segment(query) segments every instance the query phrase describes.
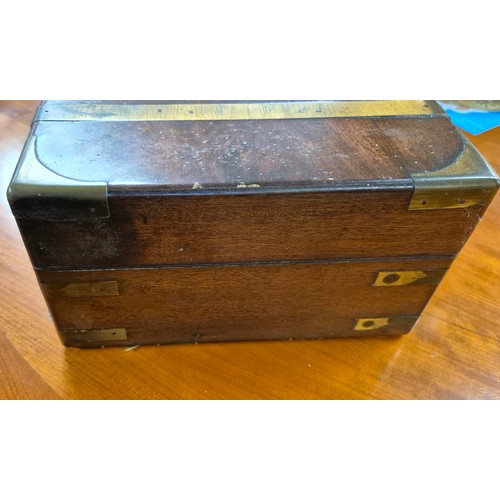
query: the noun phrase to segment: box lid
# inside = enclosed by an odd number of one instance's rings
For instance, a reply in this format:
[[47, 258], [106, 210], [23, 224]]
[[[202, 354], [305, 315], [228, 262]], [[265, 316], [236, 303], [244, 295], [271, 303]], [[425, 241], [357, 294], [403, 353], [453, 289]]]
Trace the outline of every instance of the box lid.
[[[33, 190], [56, 192], [59, 183], [67, 194], [71, 183], [88, 190], [88, 196], [95, 198], [106, 193], [130, 189], [143, 192], [158, 191], [167, 193], [236, 192], [250, 189], [262, 191], [287, 190], [330, 190], [392, 186], [413, 186], [425, 177], [435, 181], [436, 173], [455, 165], [469, 146], [438, 105], [431, 101], [338, 101], [222, 102], [45, 101], [35, 115], [32, 136], [32, 165], [22, 164], [11, 187], [11, 199], [30, 197]], [[457, 178], [486, 177], [488, 186], [495, 183], [494, 175], [478, 154], [447, 174], [452, 184]], [[32, 186], [26, 194], [27, 183]]]
[[[108, 227], [124, 222], [109, 216], [121, 212], [125, 197], [178, 196], [194, 200], [208, 196], [244, 196], [345, 193], [357, 192], [375, 196], [365, 209], [369, 212], [383, 193], [400, 192], [404, 210], [430, 210], [487, 206], [497, 189], [497, 177], [488, 165], [453, 125], [440, 107], [433, 101], [230, 101], [220, 102], [182, 101], [45, 101], [34, 116], [32, 129], [9, 189], [9, 198], [13, 211], [25, 232], [41, 230], [22, 221], [44, 221], [44, 233], [52, 227], [55, 237], [56, 223], [108, 220]], [[47, 249], [45, 236], [38, 234], [35, 243], [45, 251], [31, 249], [39, 266], [56, 267], [57, 249]], [[434, 254], [453, 253], [470, 229], [464, 222], [455, 243], [430, 252]], [[387, 249], [376, 243], [377, 250], [374, 254], [369, 248], [361, 256], [398, 255], [386, 237]], [[97, 249], [82, 266], [102, 265]], [[138, 265], [144, 261], [144, 251], [134, 259], [120, 261], [120, 265]], [[184, 262], [182, 256], [162, 258], [161, 263]], [[346, 257], [348, 252], [320, 253], [328, 258]], [[189, 262], [207, 262], [199, 255], [191, 254]], [[134, 231], [127, 236], [137, 238], [137, 224], [133, 221]], [[134, 217], [140, 217], [140, 205], [128, 210], [136, 210]], [[177, 229], [176, 236], [188, 229]], [[112, 263], [113, 253], [105, 262]], [[310, 257], [297, 253], [296, 258]], [[197, 225], [189, 226], [195, 233]]]

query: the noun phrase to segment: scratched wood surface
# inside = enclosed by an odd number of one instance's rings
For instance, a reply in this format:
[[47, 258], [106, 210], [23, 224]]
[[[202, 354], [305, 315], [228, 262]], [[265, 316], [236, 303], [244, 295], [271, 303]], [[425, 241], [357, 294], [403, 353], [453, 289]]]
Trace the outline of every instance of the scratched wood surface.
[[[185, 345], [142, 347], [135, 350], [120, 348], [93, 350], [64, 348], [57, 337], [5, 196], [5, 192], [25, 138], [37, 102], [0, 102], [0, 399], [142, 399], [147, 398], [176, 399], [252, 399], [256, 398], [291, 399], [499, 399], [500, 392], [500, 197], [495, 200], [440, 287], [411, 334], [398, 338], [372, 338]], [[470, 139], [496, 169], [500, 172], [500, 128]]]

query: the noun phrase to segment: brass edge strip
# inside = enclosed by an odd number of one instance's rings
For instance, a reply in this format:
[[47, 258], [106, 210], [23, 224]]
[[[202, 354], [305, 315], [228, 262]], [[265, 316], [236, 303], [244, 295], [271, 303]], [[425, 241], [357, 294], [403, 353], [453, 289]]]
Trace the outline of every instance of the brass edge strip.
[[379, 272], [376, 277], [373, 286], [378, 287], [394, 287], [414, 285], [435, 285], [439, 284], [448, 270], [449, 269], [431, 269], [429, 270], [395, 271], [387, 271]]
[[25, 145], [9, 187], [7, 195], [14, 215], [18, 218], [72, 220], [102, 218], [109, 217], [109, 211], [107, 191], [107, 182], [90, 182], [73, 179], [62, 176], [51, 170], [41, 163], [36, 154], [36, 136], [31, 134]]
[[86, 330], [61, 330], [60, 333], [64, 340], [75, 342], [86, 342], [90, 343], [104, 341], [108, 341], [127, 340], [127, 333], [125, 328], [114, 328], [112, 329]]
[[446, 115], [436, 102], [428, 101], [387, 101], [316, 101], [233, 103], [153, 104], [132, 104], [52, 103], [48, 101], [41, 105], [34, 118], [34, 122], [41, 121], [183, 121], [258, 120], [314, 118], [417, 116]]
[[497, 192], [500, 182], [495, 172], [467, 139], [463, 137], [464, 145], [463, 151], [454, 163], [441, 170], [412, 174], [415, 187], [413, 196], [409, 206], [409, 210], [455, 209], [489, 204]]
[[48, 296], [55, 297], [80, 298], [96, 297], [115, 296], [119, 296], [119, 290], [117, 281], [97, 281], [95, 282], [79, 282], [47, 283], [40, 283], [43, 290]]

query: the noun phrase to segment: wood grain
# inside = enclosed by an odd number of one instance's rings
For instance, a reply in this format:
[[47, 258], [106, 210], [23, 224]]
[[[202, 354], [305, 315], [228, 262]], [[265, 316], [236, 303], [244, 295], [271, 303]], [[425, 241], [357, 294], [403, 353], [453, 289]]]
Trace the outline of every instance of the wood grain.
[[[495, 200], [445, 278], [411, 334], [398, 338], [371, 338], [289, 341], [279, 341], [142, 347], [131, 352], [122, 348], [87, 350], [63, 347], [58, 338], [4, 194], [26, 136], [36, 102], [0, 102], [0, 169], [1, 187], [0, 238], [0, 397], [14, 399], [58, 398], [73, 399], [233, 399], [238, 398], [285, 399], [500, 399], [500, 198]], [[500, 128], [471, 140], [496, 169], [500, 171]]]
[[93, 221], [54, 222], [25, 219], [17, 220], [30, 250], [35, 267], [42, 269], [54, 268], [91, 269], [123, 267], [127, 268], [176, 264], [187, 265], [214, 263], [331, 260], [335, 259], [440, 256], [456, 255], [485, 211], [483, 205], [453, 211], [443, 210], [408, 210], [412, 194], [411, 190], [389, 189], [383, 192], [362, 192], [264, 195], [184, 197], [170, 196], [136, 196], [110, 197], [110, 218]]
[[[335, 337], [360, 336], [370, 334], [406, 334], [415, 321], [398, 326], [398, 317], [418, 317], [435, 289], [435, 285], [417, 284], [401, 287], [373, 287], [378, 272], [389, 270], [446, 270], [452, 261], [423, 259], [417, 261], [413, 260], [362, 262], [216, 266], [138, 270], [71, 272], [37, 272], [39, 279], [46, 291], [53, 316], [67, 345], [77, 346], [128, 345], [184, 342], [197, 343], [214, 341]], [[67, 284], [115, 282], [119, 293], [100, 297], [66, 296]], [[95, 341], [87, 330], [108, 330], [117, 328], [126, 329], [127, 338], [121, 340]], [[381, 318], [390, 318], [388, 325], [376, 330], [356, 331], [355, 326], [359, 318]]]
[[162, 190], [191, 192], [196, 181], [205, 189], [234, 190], [238, 184], [259, 185], [261, 190], [286, 187], [326, 188], [354, 182], [379, 182], [383, 180], [411, 180], [411, 174], [441, 168], [452, 163], [462, 151], [463, 139], [445, 117], [393, 117], [389, 118], [329, 118], [302, 120], [163, 122], [39, 122], [36, 127], [36, 149], [39, 160], [53, 171], [63, 176], [87, 181], [107, 181], [114, 192], [130, 185], [143, 192], [162, 184]]
[[[212, 263], [330, 260], [337, 259], [456, 255], [485, 210], [477, 205], [450, 215], [447, 211], [408, 210], [414, 191], [413, 175], [429, 170], [440, 170], [454, 163], [464, 150], [464, 139], [445, 116], [412, 116], [224, 121], [99, 121], [99, 105], [93, 111], [96, 121], [38, 121], [34, 127], [36, 157], [45, 167], [65, 178], [107, 182], [109, 217], [69, 217], [71, 202], [34, 190], [14, 200], [19, 226], [35, 266], [40, 269], [93, 269]], [[42, 120], [64, 105], [47, 102], [37, 116]]]

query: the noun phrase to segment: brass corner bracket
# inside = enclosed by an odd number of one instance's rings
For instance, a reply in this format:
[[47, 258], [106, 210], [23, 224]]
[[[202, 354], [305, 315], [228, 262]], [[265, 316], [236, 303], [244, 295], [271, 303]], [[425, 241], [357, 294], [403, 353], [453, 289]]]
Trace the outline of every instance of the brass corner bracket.
[[45, 166], [39, 159], [36, 153], [36, 136], [33, 132], [27, 140], [10, 184], [8, 190], [7, 196], [13, 212], [16, 218], [52, 220], [73, 220], [103, 218], [109, 217], [107, 182], [91, 182], [74, 179], [62, 176]]
[[414, 285], [437, 285], [441, 282], [448, 269], [427, 269], [423, 270], [383, 271], [378, 273], [373, 284], [376, 287], [396, 287]]
[[415, 189], [409, 208], [411, 210], [457, 209], [489, 204], [498, 190], [500, 182], [497, 175], [484, 159], [464, 136], [464, 149], [454, 163], [443, 169], [435, 171], [413, 174]]
[[356, 319], [354, 326], [354, 330], [359, 332], [368, 331], [380, 331], [383, 333], [388, 330], [399, 330], [407, 332], [411, 330], [418, 318], [418, 316], [394, 316], [390, 317], [378, 317], [360, 318]]

